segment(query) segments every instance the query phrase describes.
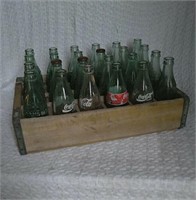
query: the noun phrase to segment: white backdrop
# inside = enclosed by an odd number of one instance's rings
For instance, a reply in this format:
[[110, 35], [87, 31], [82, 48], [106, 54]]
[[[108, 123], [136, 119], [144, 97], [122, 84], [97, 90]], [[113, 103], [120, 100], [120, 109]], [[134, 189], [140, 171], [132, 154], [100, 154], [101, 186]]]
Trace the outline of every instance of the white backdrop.
[[[166, 2], [160, 1], [156, 2], [124, 1], [56, 1], [5, 1], [1, 2], [1, 109], [2, 161], [1, 165], [2, 175], [2, 197], [9, 199], [31, 199], [35, 198], [72, 199], [142, 199], [187, 199], [194, 199], [193, 180], [195, 176], [194, 165], [194, 125], [195, 117], [194, 113], [195, 65], [195, 54], [194, 50], [195, 42], [195, 2]], [[149, 44], [150, 50], [157, 49], [161, 50], [162, 58], [166, 56], [173, 56], [175, 60], [174, 73], [178, 87], [191, 97], [191, 105], [188, 117], [187, 126], [183, 129], [161, 134], [155, 134], [105, 143], [69, 148], [23, 156], [19, 155], [12, 126], [11, 117], [15, 78], [23, 75], [24, 63], [24, 49], [29, 48], [34, 48], [36, 60], [42, 71], [45, 75], [49, 59], [48, 49], [52, 46], [57, 47], [64, 66], [66, 69], [70, 56], [70, 45], [77, 44], [84, 54], [90, 56], [91, 43], [98, 43], [109, 52], [113, 41], [119, 40], [122, 45], [128, 45], [131, 52], [133, 38], [142, 38], [143, 43]]]

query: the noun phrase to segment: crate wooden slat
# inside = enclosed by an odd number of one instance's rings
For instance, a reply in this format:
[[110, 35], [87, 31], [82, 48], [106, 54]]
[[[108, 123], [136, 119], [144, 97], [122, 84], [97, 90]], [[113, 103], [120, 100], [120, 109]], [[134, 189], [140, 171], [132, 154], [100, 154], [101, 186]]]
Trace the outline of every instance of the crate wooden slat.
[[[37, 118], [23, 118], [21, 109], [22, 105], [22, 80], [18, 79], [16, 83], [13, 111], [13, 122], [20, 152], [22, 154], [66, 147], [86, 144], [123, 138], [150, 133], [176, 129], [184, 126], [186, 121], [186, 117], [188, 110], [189, 99], [183, 92], [179, 91], [179, 97], [178, 99], [163, 101], [156, 101], [149, 103], [113, 108], [106, 108], [90, 111], [73, 113], [62, 115], [53, 115]], [[51, 104], [49, 104], [50, 109]]]

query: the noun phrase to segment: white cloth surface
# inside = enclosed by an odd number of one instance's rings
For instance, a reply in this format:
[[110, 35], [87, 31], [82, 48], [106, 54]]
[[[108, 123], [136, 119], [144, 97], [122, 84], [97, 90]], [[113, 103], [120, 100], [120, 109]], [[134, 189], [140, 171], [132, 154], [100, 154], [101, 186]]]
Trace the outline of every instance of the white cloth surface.
[[[20, 1], [1, 1], [1, 106], [0, 110], [1, 116], [1, 199], [82, 199], [86, 200], [99, 199], [117, 199], [121, 200], [126, 199], [151, 199], [155, 200], [176, 199], [190, 200], [195, 199], [195, 99], [195, 87], [194, 42], [195, 2], [142, 2], [120, 1]], [[70, 55], [70, 45], [78, 44], [84, 55], [90, 55], [91, 44], [97, 42], [110, 53], [112, 41], [117, 40], [131, 49], [133, 38], [142, 38], [143, 42], [149, 44], [150, 50], [157, 49], [161, 50], [162, 58], [169, 55], [175, 57], [174, 73], [178, 87], [188, 95], [191, 101], [186, 127], [173, 131], [151, 134], [119, 140], [57, 150], [30, 154], [23, 156], [19, 155], [12, 123], [12, 112], [15, 78], [23, 75], [24, 50], [29, 47], [34, 48], [36, 60], [43, 73], [46, 72], [49, 58], [48, 53], [48, 47], [57, 46], [61, 58], [66, 68]]]

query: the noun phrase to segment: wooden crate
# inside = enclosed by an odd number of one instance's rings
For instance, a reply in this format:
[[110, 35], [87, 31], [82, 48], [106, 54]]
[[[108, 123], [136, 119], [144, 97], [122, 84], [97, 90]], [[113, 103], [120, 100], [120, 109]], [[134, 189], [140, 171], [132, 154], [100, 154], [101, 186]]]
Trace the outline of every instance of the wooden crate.
[[14, 101], [13, 108], [13, 124], [18, 144], [20, 154], [25, 155], [23, 154], [72, 146], [81, 145], [98, 142], [123, 138], [155, 132], [159, 132], [167, 130], [171, 130], [184, 127], [186, 122], [186, 117], [188, 112], [189, 102], [188, 96], [178, 89], [179, 96], [178, 99], [163, 101], [156, 101], [148, 103], [135, 105], [130, 105], [122, 107], [110, 108], [106, 108], [103, 104], [103, 108], [96, 110], [79, 112], [62, 115], [52, 115], [51, 106], [50, 101], [48, 104], [49, 116], [36, 118], [24, 118], [22, 110], [22, 102], [23, 78], [18, 77], [16, 80]]

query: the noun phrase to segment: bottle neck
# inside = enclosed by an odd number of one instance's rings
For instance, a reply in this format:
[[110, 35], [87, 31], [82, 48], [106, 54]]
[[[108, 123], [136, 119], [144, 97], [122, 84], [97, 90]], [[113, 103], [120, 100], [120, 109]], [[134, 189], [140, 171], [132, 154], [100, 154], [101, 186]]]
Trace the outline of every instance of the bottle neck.
[[149, 62], [149, 55], [148, 50], [142, 50], [142, 55], [141, 59]]
[[173, 72], [173, 64], [164, 64], [163, 70], [163, 74], [166, 78], [171, 79], [175, 78], [174, 77]]
[[50, 60], [52, 60], [59, 59], [59, 58], [58, 54], [51, 54], [50, 56]]
[[105, 53], [99, 53], [97, 54], [98, 60], [99, 61], [104, 61], [105, 59]]
[[153, 56], [152, 54], [151, 59], [151, 64], [153, 69], [156, 70], [160, 71], [160, 56]]
[[30, 62], [35, 63], [35, 59], [33, 55], [26, 55], [25, 58], [25, 62]]

